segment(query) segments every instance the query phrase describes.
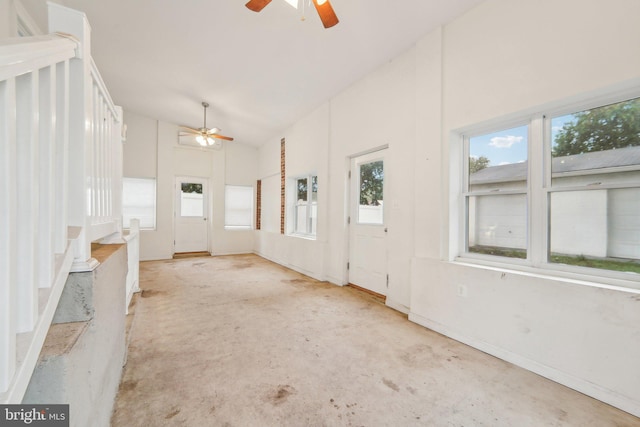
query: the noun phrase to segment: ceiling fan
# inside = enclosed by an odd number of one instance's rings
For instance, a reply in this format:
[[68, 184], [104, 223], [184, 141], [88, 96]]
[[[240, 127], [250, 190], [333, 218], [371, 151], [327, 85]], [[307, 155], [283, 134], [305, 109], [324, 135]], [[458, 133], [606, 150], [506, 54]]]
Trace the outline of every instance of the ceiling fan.
[[[337, 24], [339, 21], [329, 1], [330, 0], [312, 0], [315, 7], [325, 28], [329, 28]], [[247, 8], [255, 12], [259, 12], [273, 0], [249, 0], [246, 4]]]
[[205, 102], [201, 102], [204, 110], [204, 122], [203, 127], [198, 129], [185, 126], [180, 126], [182, 134], [194, 135], [196, 140], [202, 147], [211, 146], [215, 144], [215, 139], [221, 139], [230, 141], [234, 141], [234, 138], [227, 136], [222, 135], [218, 133], [220, 129], [215, 127], [213, 128], [207, 128], [206, 123], [206, 110], [209, 106], [209, 103]]

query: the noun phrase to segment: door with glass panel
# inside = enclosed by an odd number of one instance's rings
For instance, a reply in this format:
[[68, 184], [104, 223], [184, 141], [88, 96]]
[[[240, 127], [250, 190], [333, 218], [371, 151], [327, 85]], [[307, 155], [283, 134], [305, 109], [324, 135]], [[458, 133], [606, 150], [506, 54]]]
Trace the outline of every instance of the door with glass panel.
[[195, 252], [204, 252], [208, 251], [208, 223], [207, 180], [203, 178], [185, 177], [176, 177], [175, 193], [176, 197], [175, 204], [174, 247], [174, 253]]
[[387, 295], [387, 239], [385, 191], [386, 184], [385, 161], [386, 149], [352, 158], [350, 176], [351, 194], [349, 226], [349, 282], [355, 285], [382, 295]]

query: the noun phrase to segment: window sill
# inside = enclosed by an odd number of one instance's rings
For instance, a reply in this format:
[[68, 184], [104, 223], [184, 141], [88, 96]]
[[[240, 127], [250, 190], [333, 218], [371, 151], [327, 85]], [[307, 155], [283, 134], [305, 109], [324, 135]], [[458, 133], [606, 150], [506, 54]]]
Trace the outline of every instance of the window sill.
[[316, 235], [303, 234], [297, 233], [291, 233], [287, 235], [290, 237], [292, 237], [299, 238], [307, 240], [311, 240], [315, 241], [316, 239]]
[[[543, 266], [539, 267], [515, 263], [514, 264], [497, 261], [464, 257], [456, 257], [452, 262], [458, 265], [495, 271], [568, 283], [635, 294], [640, 294], [640, 275], [633, 273], [617, 272], [613, 275], [606, 275], [606, 271], [594, 269], [593, 273], [584, 272], [579, 268], [580, 271], [567, 271], [565, 265], [544, 264]], [[627, 275], [631, 277], [623, 277]]]

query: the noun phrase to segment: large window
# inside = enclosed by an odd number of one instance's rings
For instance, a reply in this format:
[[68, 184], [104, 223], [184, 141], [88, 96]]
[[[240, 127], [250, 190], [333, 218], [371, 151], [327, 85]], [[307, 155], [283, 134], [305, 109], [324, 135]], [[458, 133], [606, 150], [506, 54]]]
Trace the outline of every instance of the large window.
[[251, 229], [253, 226], [253, 186], [241, 186], [227, 185], [225, 188], [225, 229]]
[[463, 189], [460, 210], [464, 227], [460, 243], [463, 257], [512, 263], [572, 272], [593, 274], [640, 282], [640, 98], [590, 107], [559, 110], [531, 117], [520, 127], [511, 126], [491, 132], [470, 132], [464, 139]]
[[141, 229], [155, 229], [156, 223], [156, 183], [155, 179], [145, 178], [131, 178], [123, 177], [123, 227], [126, 229], [130, 228], [130, 223], [131, 219], [135, 218], [139, 220]]
[[293, 234], [312, 236], [316, 236], [317, 218], [317, 202], [318, 180], [316, 175], [309, 175], [307, 176], [294, 179], [295, 199], [293, 209]]

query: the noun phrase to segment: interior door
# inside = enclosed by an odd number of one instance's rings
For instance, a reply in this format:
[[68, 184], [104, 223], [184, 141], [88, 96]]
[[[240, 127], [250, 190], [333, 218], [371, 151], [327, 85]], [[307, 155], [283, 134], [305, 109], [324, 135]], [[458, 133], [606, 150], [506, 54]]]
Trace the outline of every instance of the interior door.
[[208, 225], [207, 180], [203, 178], [185, 177], [177, 177], [175, 189], [176, 201], [174, 235], [174, 253], [195, 252], [204, 252], [208, 251]]
[[350, 215], [349, 222], [350, 226], [349, 261], [349, 279], [350, 283], [382, 295], [387, 295], [387, 228], [385, 222], [387, 218], [384, 199], [386, 177], [384, 172], [386, 149], [353, 158], [351, 162], [351, 188]]

